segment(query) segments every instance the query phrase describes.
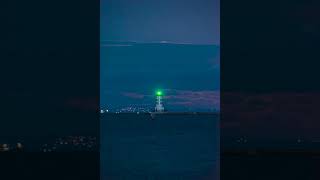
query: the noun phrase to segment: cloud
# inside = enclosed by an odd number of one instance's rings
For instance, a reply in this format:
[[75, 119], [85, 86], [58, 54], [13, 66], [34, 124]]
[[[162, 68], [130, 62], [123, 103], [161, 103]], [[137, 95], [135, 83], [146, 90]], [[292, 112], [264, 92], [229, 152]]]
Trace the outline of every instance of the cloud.
[[200, 91], [183, 90], [167, 89], [166, 91], [169, 95], [164, 98], [168, 100], [168, 104], [174, 105], [178, 105], [187, 107], [192, 108], [218, 108], [219, 110], [220, 100], [220, 92], [218, 91], [212, 91], [208, 90]]
[[[220, 109], [220, 92], [218, 91], [205, 90], [201, 91], [182, 90], [170, 89], [166, 89], [164, 90], [165, 94], [164, 98], [165, 100], [165, 104], [174, 107], [182, 107], [192, 109]], [[151, 100], [155, 97], [152, 95], [133, 92], [123, 92], [122, 95], [129, 98], [134, 99], [143, 99], [153, 101]]]
[[122, 94], [122, 95], [133, 99], [142, 99], [146, 96], [145, 95], [137, 93], [131, 92], [125, 92], [123, 93]]

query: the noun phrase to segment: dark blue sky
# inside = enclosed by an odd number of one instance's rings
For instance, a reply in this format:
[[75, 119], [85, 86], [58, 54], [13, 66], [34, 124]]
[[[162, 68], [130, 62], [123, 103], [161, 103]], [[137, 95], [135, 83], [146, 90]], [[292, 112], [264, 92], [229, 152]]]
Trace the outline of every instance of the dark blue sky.
[[214, 44], [219, 44], [220, 24], [220, 4], [219, 0], [101, 0], [101, 40], [126, 41], [151, 42], [158, 41], [169, 41], [179, 43]]
[[218, 108], [219, 102], [220, 77], [219, 8], [219, 2], [214, 0], [101, 0], [101, 108], [109, 108], [133, 106], [147, 106], [153, 107], [154, 101], [153, 92], [158, 88], [164, 89], [166, 96], [165, 105], [169, 110], [187, 109], [192, 111], [201, 109], [205, 110]]

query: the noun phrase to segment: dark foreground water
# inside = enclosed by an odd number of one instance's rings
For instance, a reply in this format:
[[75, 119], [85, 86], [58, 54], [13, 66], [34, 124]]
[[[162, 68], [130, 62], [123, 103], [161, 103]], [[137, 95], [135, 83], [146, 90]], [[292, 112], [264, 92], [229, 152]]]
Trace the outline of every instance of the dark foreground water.
[[214, 114], [200, 114], [196, 115], [190, 114], [167, 114], [157, 115], [153, 121], [149, 114], [103, 114], [101, 120], [101, 176], [102, 180], [181, 180], [212, 180], [219, 179], [219, 117]]
[[319, 170], [320, 164], [320, 156], [311, 156], [307, 154], [297, 155], [278, 155], [272, 154], [270, 155], [238, 155], [236, 156], [222, 155], [221, 160], [221, 178], [227, 180], [235, 180], [239, 179], [248, 180], [316, 180], [320, 179], [320, 174]]

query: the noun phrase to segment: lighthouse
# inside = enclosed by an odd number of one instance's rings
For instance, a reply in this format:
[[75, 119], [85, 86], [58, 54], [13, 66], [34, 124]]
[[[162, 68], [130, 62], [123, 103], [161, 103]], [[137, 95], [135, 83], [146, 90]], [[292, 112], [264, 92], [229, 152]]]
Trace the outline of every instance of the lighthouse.
[[156, 101], [155, 112], [162, 112], [164, 111], [164, 107], [162, 103], [163, 93], [161, 90], [157, 90], [156, 93]]

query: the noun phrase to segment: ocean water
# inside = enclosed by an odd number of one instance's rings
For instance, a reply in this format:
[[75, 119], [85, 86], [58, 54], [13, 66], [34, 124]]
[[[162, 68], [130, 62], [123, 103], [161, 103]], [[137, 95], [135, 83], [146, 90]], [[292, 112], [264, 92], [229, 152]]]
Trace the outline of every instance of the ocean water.
[[149, 114], [115, 114], [109, 113], [101, 115], [101, 152], [101, 179], [104, 180], [210, 180], [219, 179], [219, 116], [214, 114], [165, 114], [157, 115], [153, 120]]

